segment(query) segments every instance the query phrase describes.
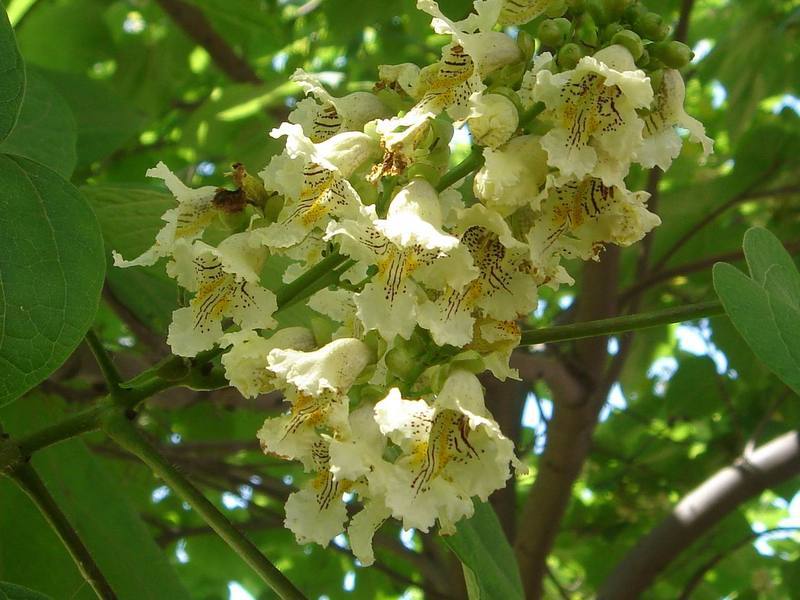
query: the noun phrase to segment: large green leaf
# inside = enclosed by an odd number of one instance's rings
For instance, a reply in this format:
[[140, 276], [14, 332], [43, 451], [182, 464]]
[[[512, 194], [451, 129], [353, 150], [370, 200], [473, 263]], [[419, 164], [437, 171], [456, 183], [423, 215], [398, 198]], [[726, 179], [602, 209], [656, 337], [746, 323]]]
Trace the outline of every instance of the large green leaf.
[[77, 189], [48, 168], [25, 158], [0, 155], [0, 236], [3, 246], [0, 256], [0, 405], [19, 396], [53, 372], [74, 350], [91, 324], [97, 309], [104, 273], [102, 238], [95, 216]]
[[70, 177], [76, 163], [76, 125], [69, 106], [53, 86], [39, 73], [34, 69], [28, 69], [24, 101], [16, 125], [11, 133], [0, 145], [0, 152], [22, 156], [44, 164], [66, 178]]
[[[152, 187], [116, 184], [112, 185], [88, 186], [81, 189], [94, 209], [101, 226], [108, 254], [114, 249], [126, 258], [134, 258], [151, 246], [159, 229], [163, 224], [159, 217], [169, 208], [174, 207], [175, 201], [172, 195]], [[110, 287], [116, 298], [131, 310], [136, 317], [156, 331], [165, 332], [171, 320], [171, 313], [177, 306], [178, 291], [176, 283], [166, 275], [163, 263], [148, 267], [140, 267], [124, 269], [110, 267], [107, 274]]]
[[489, 504], [476, 502], [474, 517], [457, 524], [457, 534], [442, 538], [458, 557], [463, 564], [470, 600], [492, 600], [496, 598], [511, 600], [524, 598], [523, 589], [515, 557], [494, 511]]
[[25, 587], [6, 582], [0, 582], [0, 600], [51, 600], [50, 597]]
[[763, 229], [753, 228], [745, 234], [744, 249], [752, 279], [727, 263], [716, 263], [713, 272], [714, 286], [733, 324], [756, 355], [791, 388], [800, 394], [800, 340], [799, 333], [800, 276], [790, 256], [775, 236]]
[[[122, 493], [119, 484], [89, 451], [81, 440], [73, 439], [36, 453], [32, 463], [52, 495], [86, 546], [119, 598], [134, 598], [138, 600], [180, 600], [188, 597], [162, 551], [157, 547], [147, 527]], [[63, 417], [63, 401], [34, 394], [25, 401], [1, 409], [0, 418], [12, 435], [21, 435], [39, 427], [41, 422], [52, 422]], [[20, 556], [26, 548], [36, 553], [36, 545], [21, 544], [15, 553], [0, 553], [0, 575], [27, 585], [36, 585], [36, 579], [45, 580], [50, 576], [48, 566], [38, 561], [35, 556]], [[38, 563], [37, 571], [24, 565], [26, 561]], [[71, 596], [65, 591], [56, 597], [66, 598]]]
[[18, 117], [22, 103], [25, 90], [25, 76], [24, 65], [17, 46], [12, 28], [2, 2], [0, 2], [0, 52], [0, 141], [6, 138], [14, 127]]

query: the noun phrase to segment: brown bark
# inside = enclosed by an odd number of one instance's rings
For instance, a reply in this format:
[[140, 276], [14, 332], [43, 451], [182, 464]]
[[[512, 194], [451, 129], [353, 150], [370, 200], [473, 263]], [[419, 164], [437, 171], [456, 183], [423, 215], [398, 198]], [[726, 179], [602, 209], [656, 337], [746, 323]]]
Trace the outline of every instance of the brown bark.
[[606, 580], [599, 593], [598, 599], [623, 600], [638, 598], [677, 556], [686, 550], [698, 539], [744, 502], [781, 483], [800, 474], [800, 431], [791, 431], [764, 445], [715, 474], [682, 499], [668, 516], [626, 554]]

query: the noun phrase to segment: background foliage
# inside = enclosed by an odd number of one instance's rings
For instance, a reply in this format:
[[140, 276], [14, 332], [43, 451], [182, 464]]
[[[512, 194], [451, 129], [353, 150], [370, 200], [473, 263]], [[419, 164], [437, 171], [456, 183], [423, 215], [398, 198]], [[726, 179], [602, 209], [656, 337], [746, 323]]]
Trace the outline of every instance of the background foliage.
[[[22, 76], [12, 44], [0, 36], [1, 103], [22, 102], [17, 124], [0, 121], [2, 286], [61, 298], [57, 306], [41, 306], [42, 311], [66, 311], [69, 328], [30, 340], [20, 333], [30, 328], [11, 295], [2, 301], [0, 405], [27, 389], [66, 360], [64, 365], [19, 401], [0, 407], [0, 423], [11, 434], [24, 434], [103, 395], [104, 385], [86, 348], [76, 347], [103, 288], [95, 325], [124, 375], [132, 375], [166, 355], [165, 333], [178, 291], [160, 268], [108, 270], [104, 285], [97, 276], [103, 240], [128, 257], [148, 248], [171, 196], [144, 180], [144, 171], [162, 159], [190, 182], [220, 186], [233, 161], [258, 171], [279, 146], [266, 132], [285, 119], [299, 92], [286, 78], [297, 67], [320, 73], [339, 91], [369, 88], [380, 63], [433, 62], [441, 45], [412, 0], [357, 2], [350, 0], [196, 0], [12, 0], [6, 6], [26, 68], [25, 98], [17, 92]], [[662, 518], [683, 495], [747, 450], [798, 427], [797, 378], [783, 382], [758, 360], [725, 316], [596, 342], [592, 348], [565, 343], [518, 354], [524, 384], [487, 384], [492, 409], [532, 470], [495, 498], [494, 507], [511, 542], [530, 536], [535, 519], [525, 510], [551, 428], [557, 428], [548, 459], [573, 464], [580, 470], [546, 565], [545, 596], [589, 599], [628, 550]], [[688, 107], [716, 140], [716, 155], [698, 167], [698, 148], [689, 146], [664, 178], [641, 172], [631, 176], [649, 187], [664, 224], [641, 245], [606, 257], [600, 267], [590, 267], [574, 290], [545, 294], [530, 324], [539, 326], [583, 320], [598, 302], [617, 315], [714, 299], [711, 266], [720, 260], [742, 265], [741, 239], [749, 226], [762, 225], [774, 232], [794, 255], [800, 248], [800, 79], [800, 3], [795, 0], [652, 0], [649, 7], [671, 17], [698, 55], [687, 71]], [[140, 421], [165, 454], [197, 483], [310, 598], [458, 598], [465, 593], [460, 564], [436, 538], [386, 526], [378, 538], [378, 565], [366, 570], [355, 565], [343, 538], [329, 548], [298, 546], [282, 525], [282, 505], [300, 470], [260, 454], [254, 434], [267, 414], [280, 410], [279, 397], [245, 400], [230, 390], [202, 394], [180, 389], [151, 399]], [[143, 466], [94, 433], [38, 453], [33, 462], [122, 598], [270, 598], [266, 586]], [[789, 598], [799, 589], [800, 496], [796, 477], [737, 507], [661, 574], [649, 598], [676, 598], [694, 582], [693, 598]], [[94, 597], [54, 535], [24, 495], [0, 478], [0, 578], [60, 599]], [[540, 359], [578, 373], [587, 350], [606, 375], [593, 390], [600, 418], [585, 459], [568, 455], [592, 435], [591, 423], [574, 429], [558, 403], [560, 375], [542, 376]], [[70, 239], [36, 240], [41, 231], [25, 226], [45, 218], [65, 221]], [[472, 3], [465, 0], [440, 1], [447, 14], [464, 14]], [[28, 202], [11, 205], [9, 190], [23, 190]], [[60, 261], [39, 260], [42, 244], [60, 256]], [[67, 283], [57, 270], [80, 274]], [[277, 286], [278, 264], [267, 286]], [[303, 319], [290, 310], [284, 319]]]

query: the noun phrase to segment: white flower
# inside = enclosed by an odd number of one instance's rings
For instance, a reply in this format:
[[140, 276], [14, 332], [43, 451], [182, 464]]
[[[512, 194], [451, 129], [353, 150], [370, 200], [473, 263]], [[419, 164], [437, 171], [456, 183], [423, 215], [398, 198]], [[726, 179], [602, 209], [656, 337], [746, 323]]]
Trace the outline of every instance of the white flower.
[[284, 523], [294, 534], [299, 543], [314, 542], [323, 546], [327, 545], [329, 541], [344, 530], [344, 524], [347, 519], [347, 510], [341, 495], [349, 489], [349, 482], [335, 481], [329, 470], [329, 457], [327, 443], [323, 440], [319, 440], [314, 444], [313, 453], [314, 467], [317, 473], [315, 478], [290, 495], [285, 505], [286, 517]]
[[365, 566], [373, 565], [375, 559], [372, 545], [372, 541], [375, 533], [380, 527], [391, 515], [392, 511], [386, 506], [384, 497], [380, 496], [366, 500], [363, 509], [353, 516], [347, 530], [351, 548], [355, 557]]
[[470, 111], [467, 120], [473, 138], [478, 144], [492, 148], [496, 148], [509, 140], [517, 129], [519, 122], [519, 115], [517, 109], [511, 100], [500, 94], [474, 94], [470, 101]]
[[554, 57], [550, 52], [545, 52], [534, 56], [532, 67], [524, 73], [518, 94], [523, 108], [527, 110], [533, 107], [536, 102], [534, 95], [538, 73], [543, 70], [554, 71], [558, 70], [557, 66], [554, 62]]
[[642, 145], [637, 149], [635, 155], [637, 162], [648, 169], [658, 165], [665, 172], [680, 152], [682, 141], [675, 128], [680, 127], [687, 129], [692, 140], [702, 145], [704, 158], [713, 152], [713, 140], [706, 136], [702, 123], [687, 114], [684, 109], [685, 85], [680, 72], [676, 70], [665, 70], [662, 83], [649, 110], [643, 113], [644, 128]]
[[396, 91], [402, 91], [410, 97], [416, 100], [420, 99], [422, 95], [419, 86], [420, 69], [417, 65], [410, 63], [403, 63], [396, 65], [379, 65], [378, 70], [379, 87], [392, 89]]
[[316, 99], [307, 98], [299, 102], [296, 107], [289, 116], [289, 122], [301, 125], [308, 138], [314, 142], [322, 142], [341, 132], [352, 131], [361, 131], [368, 121], [386, 116], [388, 110], [375, 95], [367, 92], [355, 92], [340, 98], [333, 97], [322, 85], [316, 77], [298, 68], [290, 78], [301, 87], [306, 95], [313, 95]]
[[180, 286], [195, 294], [188, 306], [174, 310], [167, 341], [174, 353], [181, 356], [194, 356], [199, 352], [211, 348], [223, 335], [222, 320], [229, 316], [243, 330], [273, 328], [277, 322], [271, 316], [277, 309], [275, 294], [259, 285], [260, 269], [266, 254], [263, 249], [253, 248], [249, 241], [250, 232], [227, 237], [216, 249], [200, 241], [192, 243], [184, 242], [175, 245], [173, 260], [167, 267], [168, 273], [177, 279]]
[[475, 316], [485, 316], [500, 320], [512, 320], [535, 309], [537, 299], [537, 289], [536, 282], [530, 273], [529, 249], [527, 245], [515, 239], [502, 217], [479, 203], [461, 212], [457, 227], [461, 234], [461, 245], [468, 250], [478, 271], [478, 276], [461, 289], [446, 288], [436, 295], [434, 301], [426, 302], [419, 310], [419, 324], [429, 330], [435, 342], [439, 345], [449, 344], [462, 347], [472, 340]]
[[315, 351], [307, 352], [290, 349], [274, 348], [268, 355], [268, 367], [280, 381], [291, 385], [301, 392], [317, 396], [329, 391], [339, 395], [345, 394], [361, 372], [372, 359], [372, 354], [368, 346], [358, 339], [344, 338], [335, 340]]
[[393, 516], [402, 520], [404, 528], [416, 528], [427, 532], [437, 519], [443, 534], [453, 533], [455, 523], [462, 518], [471, 516], [473, 512], [472, 497], [476, 496], [485, 501], [494, 490], [503, 487], [510, 474], [509, 464], [516, 462], [511, 441], [504, 437], [484, 406], [482, 388], [476, 377], [465, 371], [453, 371], [431, 405], [423, 400], [404, 400], [396, 388], [375, 406], [375, 418], [380, 428], [403, 452], [393, 464], [376, 468], [371, 477], [376, 488], [384, 487], [385, 501]]
[[515, 41], [503, 32], [493, 31], [493, 27], [497, 24], [502, 7], [502, 0], [477, 0], [473, 3], [475, 11], [461, 21], [455, 22], [446, 17], [434, 0], [417, 0], [417, 7], [434, 17], [431, 24], [434, 30], [440, 34], [449, 34], [453, 36], [453, 44], [460, 46], [476, 65], [481, 78], [502, 67], [520, 60], [521, 52]]
[[521, 207], [530, 206], [538, 209], [537, 198], [541, 189], [545, 183], [548, 171], [547, 154], [541, 146], [541, 137], [529, 135], [514, 137], [502, 147], [495, 149], [488, 148], [484, 150], [485, 164], [474, 177], [473, 190], [476, 196], [489, 208], [506, 217]]
[[360, 198], [347, 179], [375, 150], [375, 142], [368, 136], [359, 132], [347, 132], [338, 134], [323, 142], [316, 144], [306, 137], [300, 125], [285, 123], [270, 133], [274, 137], [287, 136], [286, 149], [283, 154], [274, 157], [266, 168], [260, 173], [267, 189], [276, 191], [284, 196], [285, 204], [278, 217], [277, 222], [258, 231], [264, 244], [274, 249], [285, 249], [300, 243], [315, 229], [323, 229], [332, 216], [352, 216], [357, 214], [361, 203]]
[[478, 319], [475, 324], [473, 341], [464, 348], [468, 351], [473, 350], [480, 354], [485, 367], [499, 380], [503, 381], [508, 378], [518, 379], [518, 371], [510, 367], [509, 363], [512, 352], [520, 345], [521, 337], [521, 331], [517, 322], [512, 320], [502, 321], [491, 319]]
[[178, 201], [178, 206], [168, 210], [161, 217], [166, 223], [158, 233], [154, 245], [137, 258], [126, 261], [116, 252], [112, 252], [115, 266], [124, 268], [134, 266], [149, 266], [155, 264], [160, 258], [168, 256], [172, 253], [177, 240], [192, 241], [199, 238], [215, 216], [214, 197], [218, 189], [210, 185], [195, 189], [189, 188], [172, 173], [163, 162], [159, 162], [155, 167], [147, 170], [146, 176], [162, 179]]
[[563, 175], [581, 178], [589, 174], [601, 178], [606, 185], [622, 185], [635, 151], [641, 143], [643, 124], [635, 109], [650, 107], [653, 97], [650, 81], [643, 71], [636, 69], [630, 51], [617, 44], [601, 50], [592, 57], [583, 57], [575, 69], [555, 75], [547, 70], [538, 71], [532, 99], [545, 103], [546, 109], [541, 117], [554, 126], [542, 139], [542, 145], [548, 153], [549, 164], [559, 169]]
[[427, 181], [418, 177], [401, 189], [391, 202], [386, 219], [377, 219], [371, 206], [365, 208], [363, 219], [330, 223], [326, 236], [327, 240], [335, 237], [340, 241], [341, 251], [364, 263], [377, 265], [378, 271], [355, 299], [359, 317], [367, 330], [376, 329], [389, 342], [398, 334], [407, 339], [416, 325], [416, 308], [420, 282], [435, 289], [449, 286], [459, 289], [476, 275], [467, 249], [460, 246], [458, 239], [441, 230], [441, 216], [437, 193]]
[[572, 180], [562, 183], [552, 178], [542, 196], [541, 211], [528, 235], [534, 274], [541, 283], [550, 283], [553, 279], [562, 280], [565, 274], [560, 272], [559, 257], [587, 259], [596, 259], [606, 242], [626, 246], [638, 241], [660, 223], [660, 218], [646, 210], [647, 192], [630, 192], [625, 187], [607, 186], [599, 179], [586, 177], [579, 180]]
[[251, 398], [276, 389], [274, 372], [267, 370], [267, 356], [273, 348], [290, 348], [298, 350], [311, 350], [314, 346], [314, 337], [310, 330], [302, 327], [290, 327], [279, 330], [267, 339], [250, 330], [230, 333], [223, 335], [220, 341], [221, 346], [231, 348], [221, 358], [222, 365], [225, 369], [225, 377], [244, 397]]
[[311, 352], [277, 348], [270, 351], [267, 358], [268, 368], [275, 376], [276, 385], [284, 388], [286, 399], [292, 404], [289, 413], [266, 421], [258, 434], [263, 450], [268, 453], [301, 461], [307, 469], [311, 468], [313, 460], [313, 444], [322, 432], [339, 435], [346, 434], [349, 429], [348, 415], [349, 409], [348, 391], [369, 362], [373, 361], [372, 352], [364, 343], [356, 339], [341, 338]]

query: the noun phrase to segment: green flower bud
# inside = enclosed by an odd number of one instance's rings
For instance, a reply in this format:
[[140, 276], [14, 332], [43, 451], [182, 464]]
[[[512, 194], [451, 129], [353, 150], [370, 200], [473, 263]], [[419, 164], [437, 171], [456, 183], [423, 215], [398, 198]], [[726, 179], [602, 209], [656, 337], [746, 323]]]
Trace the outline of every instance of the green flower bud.
[[423, 178], [433, 185], [437, 184], [440, 178], [441, 174], [440, 170], [432, 164], [426, 161], [416, 161], [410, 166], [408, 168], [405, 173], [409, 180], [409, 181], [417, 177], [421, 177]]
[[638, 19], [649, 12], [647, 8], [643, 5], [637, 2], [626, 9], [623, 16], [624, 20], [629, 23], [634, 23]]
[[603, 0], [603, 4], [606, 12], [609, 16], [611, 20], [617, 20], [621, 17], [625, 10], [633, 4], [635, 0]]
[[351, 393], [358, 396], [358, 400], [362, 403], [375, 403], [385, 398], [387, 394], [387, 390], [385, 386], [369, 385], [370, 384], [351, 389]]
[[623, 46], [629, 50], [635, 61], [641, 57], [644, 51], [644, 46], [640, 37], [635, 32], [628, 30], [623, 30], [614, 35], [611, 40], [611, 44], [618, 44]]
[[558, 65], [563, 69], [573, 69], [584, 55], [579, 45], [574, 43], [570, 43], [564, 45], [559, 51], [557, 57]]
[[647, 48], [644, 48], [642, 55], [635, 62], [636, 66], [643, 69], [643, 68], [647, 67], [650, 62], [651, 58]]
[[619, 32], [624, 30], [624, 26], [616, 22], [607, 25], [603, 28], [601, 38], [603, 42], [610, 42], [614, 35]]
[[545, 15], [551, 18], [561, 17], [566, 13], [568, 8], [566, 0], [552, 0], [549, 4], [545, 11]]
[[525, 63], [531, 60], [535, 51], [535, 40], [531, 34], [523, 30], [519, 30], [516, 40], [517, 45], [522, 53]]
[[587, 12], [589, 12], [597, 23], [601, 24], [605, 24], [611, 21], [604, 5], [603, 0], [589, 0], [587, 3]]
[[577, 30], [577, 38], [584, 44], [591, 47], [596, 47], [599, 41], [598, 28], [590, 13], [586, 13], [580, 18]]
[[538, 29], [537, 36], [541, 41], [543, 45], [555, 48], [561, 47], [567, 40], [570, 34], [571, 28], [571, 22], [564, 18], [558, 18], [554, 19], [547, 19], [541, 22]]
[[668, 67], [674, 69], [681, 69], [690, 63], [694, 56], [694, 54], [690, 47], [680, 42], [673, 41], [667, 42], [658, 42], [650, 45], [649, 50], [651, 55], [659, 60]]
[[648, 12], [636, 20], [633, 25], [633, 29], [642, 37], [654, 41], [662, 41], [669, 35], [669, 25], [665, 23], [662, 16], [653, 12]]
[[586, 0], [566, 0], [567, 8], [574, 13], [578, 13], [583, 12], [586, 8]]
[[398, 337], [393, 348], [385, 354], [384, 359], [386, 365], [390, 372], [402, 380], [406, 381], [419, 374], [420, 364], [426, 352], [428, 346], [425, 341], [424, 336], [418, 335], [416, 331], [408, 341]]

